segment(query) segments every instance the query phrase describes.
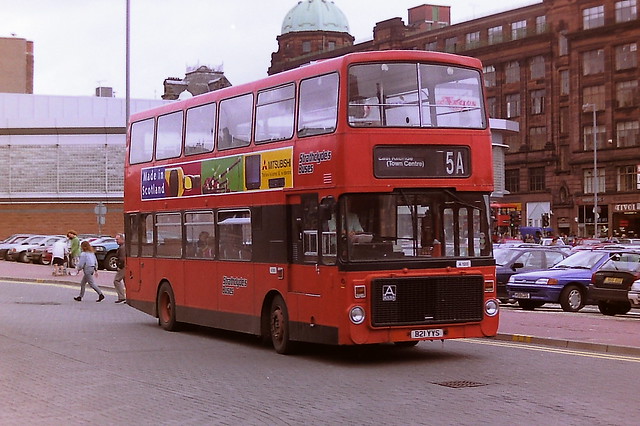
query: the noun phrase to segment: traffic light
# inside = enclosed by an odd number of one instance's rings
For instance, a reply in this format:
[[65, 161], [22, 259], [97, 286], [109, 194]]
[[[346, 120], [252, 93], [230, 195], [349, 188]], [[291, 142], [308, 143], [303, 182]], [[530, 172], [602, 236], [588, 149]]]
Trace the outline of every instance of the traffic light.
[[510, 226], [512, 227], [516, 227], [520, 226], [521, 218], [520, 213], [521, 212], [517, 210], [513, 210], [509, 212], [510, 218]]
[[550, 218], [549, 213], [544, 213], [541, 215], [542, 227], [545, 227], [543, 228], [549, 227], [550, 223]]

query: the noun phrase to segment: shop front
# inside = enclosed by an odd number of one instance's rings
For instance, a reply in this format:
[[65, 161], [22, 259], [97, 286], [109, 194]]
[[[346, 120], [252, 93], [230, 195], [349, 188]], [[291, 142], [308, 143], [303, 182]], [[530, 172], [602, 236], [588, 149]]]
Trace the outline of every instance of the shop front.
[[640, 235], [640, 202], [634, 202], [630, 203], [614, 204], [612, 212], [612, 236], [619, 238], [638, 238]]

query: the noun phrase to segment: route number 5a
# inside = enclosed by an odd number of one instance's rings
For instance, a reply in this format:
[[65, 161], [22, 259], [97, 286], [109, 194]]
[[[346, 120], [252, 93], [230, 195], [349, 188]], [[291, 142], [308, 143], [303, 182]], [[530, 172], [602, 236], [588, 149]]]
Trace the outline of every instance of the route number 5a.
[[464, 161], [462, 152], [458, 151], [457, 152], [451, 151], [445, 151], [445, 170], [448, 175], [465, 175]]

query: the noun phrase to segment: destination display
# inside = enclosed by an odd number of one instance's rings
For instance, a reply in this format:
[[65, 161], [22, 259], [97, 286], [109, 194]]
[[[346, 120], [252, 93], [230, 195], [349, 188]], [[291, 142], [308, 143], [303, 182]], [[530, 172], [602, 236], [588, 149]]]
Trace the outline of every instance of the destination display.
[[468, 147], [458, 146], [445, 146], [422, 145], [418, 146], [379, 146], [374, 148], [374, 176], [378, 178], [465, 178], [471, 176], [471, 166], [470, 151]]

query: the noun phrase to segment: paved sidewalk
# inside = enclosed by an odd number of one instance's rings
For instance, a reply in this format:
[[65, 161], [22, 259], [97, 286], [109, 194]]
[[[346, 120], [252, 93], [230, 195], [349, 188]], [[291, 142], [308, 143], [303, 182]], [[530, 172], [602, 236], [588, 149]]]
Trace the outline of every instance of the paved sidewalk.
[[[578, 313], [563, 312], [558, 305], [547, 305], [534, 311], [525, 311], [513, 306], [507, 305], [502, 307], [497, 340], [511, 341], [537, 344], [581, 350], [587, 350], [640, 356], [640, 310], [632, 310], [629, 314], [612, 317], [601, 315], [596, 307], [588, 306]], [[73, 285], [79, 285], [81, 277], [73, 275], [58, 277], [51, 274], [52, 266], [25, 264], [0, 260], [0, 279], [45, 282], [57, 282]], [[96, 282], [101, 288], [112, 289], [115, 272], [100, 270]]]

